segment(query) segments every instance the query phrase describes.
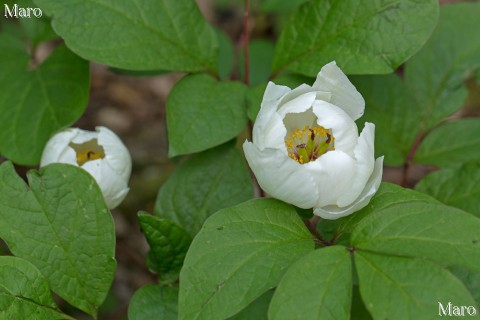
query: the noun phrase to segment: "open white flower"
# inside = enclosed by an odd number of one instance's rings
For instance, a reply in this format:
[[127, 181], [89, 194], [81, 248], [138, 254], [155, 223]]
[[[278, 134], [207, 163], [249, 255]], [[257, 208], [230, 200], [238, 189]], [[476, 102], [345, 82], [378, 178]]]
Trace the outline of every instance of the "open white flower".
[[48, 142], [43, 151], [40, 166], [42, 167], [52, 163], [64, 163], [79, 166], [91, 174], [97, 182], [103, 194], [104, 199], [108, 207], [112, 209], [118, 206], [123, 200], [129, 191], [128, 182], [131, 172], [132, 161], [129, 152], [117, 135], [110, 130], [104, 127], [97, 127], [95, 132], [82, 130], [77, 128], [70, 128], [54, 135]]
[[336, 219], [350, 214], [366, 206], [379, 187], [382, 175], [383, 158], [374, 159], [374, 124], [368, 122], [359, 136], [355, 121], [364, 114], [365, 101], [334, 61], [322, 68], [312, 86], [304, 84], [294, 89], [269, 83], [265, 91], [261, 107], [253, 128], [253, 142], [244, 141], [243, 147], [247, 160], [261, 187], [272, 196], [305, 209], [314, 208], [314, 214], [327, 219]]

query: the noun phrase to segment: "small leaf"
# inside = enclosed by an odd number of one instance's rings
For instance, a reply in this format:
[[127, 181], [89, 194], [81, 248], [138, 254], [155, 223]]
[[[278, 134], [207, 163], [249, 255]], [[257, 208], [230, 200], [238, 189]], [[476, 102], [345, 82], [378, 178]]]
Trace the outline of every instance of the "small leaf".
[[31, 319], [33, 314], [36, 320], [67, 319], [72, 319], [66, 315], [61, 314], [56, 305], [51, 295], [47, 281], [36, 267], [27, 261], [22, 259], [10, 256], [2, 256], [0, 259], [0, 277], [2, 281], [0, 288], [0, 318], [5, 319]]
[[169, 157], [207, 150], [230, 140], [236, 136], [245, 129], [247, 122], [245, 103], [245, 86], [237, 82], [220, 82], [205, 74], [198, 74], [184, 77], [174, 86], [167, 99], [167, 124], [169, 140]]
[[174, 271], [179, 271], [183, 263], [187, 251], [192, 240], [191, 236], [184, 230], [169, 220], [158, 218], [149, 214], [140, 212], [138, 216], [139, 221], [148, 243], [150, 247], [150, 260], [158, 271], [162, 273]]
[[436, 198], [445, 204], [462, 209], [475, 215], [480, 218], [480, 184], [477, 182], [480, 181], [480, 164], [476, 163], [470, 163], [455, 169], [443, 169], [425, 176], [416, 186], [416, 190], [426, 193]]
[[80, 59], [68, 50], [65, 46], [61, 45], [39, 66], [33, 70], [27, 70], [30, 58], [24, 45], [21, 41], [5, 34], [0, 34], [0, 89], [0, 128], [0, 154], [19, 164], [28, 165], [35, 165], [39, 163], [43, 148], [50, 136], [58, 130], [71, 124], [81, 116], [87, 104], [89, 88], [89, 66], [87, 62]]
[[162, 218], [169, 219], [183, 228], [192, 236], [198, 232], [204, 222], [210, 215], [219, 210], [240, 203], [253, 197], [252, 183], [245, 163], [239, 151], [233, 147], [232, 142], [196, 155], [190, 158], [177, 169], [159, 191], [155, 207], [155, 214]]
[[391, 206], [375, 211], [358, 223], [351, 235], [351, 242], [356, 248], [386, 254], [429, 258], [443, 265], [460, 265], [480, 271], [480, 232], [480, 220], [463, 211], [440, 204], [425, 202], [407, 202]]
[[236, 206], [221, 210], [207, 220], [202, 229], [193, 241], [180, 274], [179, 319], [224, 319], [237, 313], [265, 292], [276, 286], [289, 266], [299, 258], [313, 250], [314, 244], [311, 235], [297, 215], [293, 207], [274, 199], [255, 199]]
[[234, 52], [233, 45], [231, 41], [225, 32], [220, 29], [216, 29], [217, 34], [218, 38], [219, 47], [218, 70], [218, 74], [220, 79], [224, 80], [228, 79], [233, 68], [234, 60]]
[[244, 309], [240, 312], [234, 316], [227, 320], [260, 320], [267, 319], [269, 305], [273, 295], [273, 289], [263, 294], [258, 298], [251, 303]]
[[13, 254], [34, 264], [47, 279], [52, 290], [74, 306], [94, 316], [105, 298], [113, 279], [116, 264], [114, 258], [115, 241], [113, 220], [106, 206], [101, 192], [95, 181], [86, 171], [74, 166], [62, 164], [53, 164], [42, 168], [39, 172], [31, 171], [27, 174], [30, 187], [16, 174], [11, 163], [7, 162], [0, 165], [0, 236], [7, 244]]
[[480, 3], [463, 3], [441, 7], [439, 23], [430, 40], [421, 51], [408, 61], [405, 68], [405, 79], [416, 99], [417, 104], [420, 108], [417, 116], [421, 122], [423, 129], [431, 128], [445, 117], [451, 115], [462, 107], [467, 97], [467, 90], [464, 85], [465, 75], [474, 70], [480, 66], [480, 41], [471, 31], [480, 29]]
[[301, 4], [309, 0], [292, 0], [288, 1], [280, 0], [265, 0], [261, 2], [260, 7], [261, 11], [270, 13], [274, 13], [289, 12], [291, 11]]
[[156, 285], [148, 285], [137, 290], [131, 300], [128, 309], [128, 320], [177, 320], [177, 315], [178, 289], [174, 287], [164, 287]]
[[357, 121], [359, 128], [363, 127], [365, 122], [371, 122], [375, 124], [375, 153], [377, 157], [383, 155], [385, 156], [385, 164], [392, 166], [402, 166], [406, 159], [419, 128], [418, 107], [414, 102], [409, 90], [399, 76], [395, 74], [380, 76], [355, 76], [350, 78], [352, 82], [365, 99], [366, 104], [365, 115]]
[[461, 119], [443, 124], [427, 135], [417, 151], [415, 156], [414, 161], [418, 163], [433, 165], [441, 167], [455, 167], [463, 163], [474, 161], [480, 161], [480, 119]]
[[454, 274], [454, 275], [464, 283], [465, 287], [469, 290], [476, 302], [477, 306], [480, 306], [480, 272], [467, 269], [467, 268], [455, 266], [448, 269]]
[[350, 254], [344, 246], [333, 246], [323, 249], [316, 250], [303, 257], [290, 267], [281, 281], [276, 290], [269, 309], [269, 319], [278, 320], [329, 319], [350, 319], [350, 313], [352, 282], [352, 267]]
[[290, 19], [281, 34], [275, 50], [273, 65], [273, 71], [279, 71], [285, 68], [304, 75], [315, 76], [323, 65], [335, 60], [345, 73], [352, 74], [390, 73], [415, 53], [426, 41], [434, 29], [438, 15], [438, 1], [434, 0], [419, 1], [415, 0], [384, 0], [380, 1], [362, 0], [313, 0], [305, 3], [298, 8]]
[[[267, 40], [261, 39], [256, 40], [252, 40], [249, 44], [249, 84], [253, 86], [260, 84], [268, 80], [271, 72], [271, 68], [274, 48], [273, 43]], [[244, 62], [243, 49], [239, 57], [239, 70], [240, 76], [243, 80], [245, 78], [244, 71]]]
[[114, 4], [109, 0], [78, 0], [68, 1], [46, 0], [34, 0], [48, 15], [53, 17], [52, 22], [53, 28], [65, 41], [68, 47], [83, 58], [122, 69], [143, 70], [161, 70], [194, 72], [210, 70], [215, 71], [217, 67], [218, 44], [215, 32], [212, 27], [207, 24], [194, 1], [188, 0], [169, 0], [145, 1], [116, 0]]
[[439, 316], [439, 302], [445, 307], [450, 302], [454, 305], [476, 306], [471, 295], [462, 283], [450, 273], [436, 264], [422, 259], [413, 259], [404, 257], [386, 256], [360, 251], [356, 251], [355, 256], [355, 263], [358, 273], [361, 297], [374, 319], [389, 319], [393, 320], [416, 319], [432, 319]]

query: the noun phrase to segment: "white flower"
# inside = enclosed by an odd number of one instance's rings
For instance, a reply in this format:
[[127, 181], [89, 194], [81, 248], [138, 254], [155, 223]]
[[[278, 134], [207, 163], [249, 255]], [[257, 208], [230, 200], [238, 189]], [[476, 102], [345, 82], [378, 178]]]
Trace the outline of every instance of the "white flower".
[[313, 86], [304, 84], [294, 89], [269, 83], [264, 94], [260, 110], [253, 128], [253, 143], [246, 141], [243, 145], [246, 158], [260, 185], [271, 196], [305, 209], [314, 208], [314, 214], [326, 219], [336, 219], [350, 214], [366, 206], [379, 187], [382, 175], [383, 158], [374, 159], [374, 124], [367, 122], [359, 137], [357, 127], [354, 121], [363, 116], [365, 101], [341, 70], [337, 67], [334, 61], [322, 67]]
[[132, 163], [130, 155], [127, 149], [117, 135], [110, 130], [104, 127], [96, 127], [96, 132], [82, 130], [77, 128], [70, 128], [54, 135], [48, 142], [43, 151], [40, 166], [42, 167], [52, 163], [64, 163], [79, 166], [88, 172], [94, 177], [102, 191], [107, 206], [112, 209], [118, 206], [123, 200], [129, 191], [128, 182], [130, 176]]

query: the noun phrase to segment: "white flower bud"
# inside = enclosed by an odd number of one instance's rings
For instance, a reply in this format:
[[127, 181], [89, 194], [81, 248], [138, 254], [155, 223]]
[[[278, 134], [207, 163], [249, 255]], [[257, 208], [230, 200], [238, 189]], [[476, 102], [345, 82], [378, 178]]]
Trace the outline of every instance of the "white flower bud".
[[123, 200], [129, 191], [128, 182], [131, 172], [132, 163], [130, 155], [127, 149], [117, 135], [110, 130], [104, 127], [97, 127], [95, 132], [82, 130], [77, 128], [70, 128], [56, 134], [47, 143], [43, 151], [40, 166], [42, 167], [52, 163], [64, 163], [78, 166], [90, 173], [96, 180], [103, 194], [103, 196], [108, 208], [112, 209], [118, 206]]
[[253, 128], [253, 142], [245, 141], [243, 146], [246, 158], [261, 187], [272, 196], [305, 209], [314, 208], [314, 214], [327, 219], [336, 219], [357, 211], [366, 206], [379, 187], [382, 178], [383, 158], [374, 159], [374, 124], [368, 122], [359, 136], [355, 121], [364, 114], [365, 101], [341, 70], [337, 67], [334, 61], [322, 67], [313, 86], [304, 84], [294, 89], [269, 83], [265, 92], [259, 113]]

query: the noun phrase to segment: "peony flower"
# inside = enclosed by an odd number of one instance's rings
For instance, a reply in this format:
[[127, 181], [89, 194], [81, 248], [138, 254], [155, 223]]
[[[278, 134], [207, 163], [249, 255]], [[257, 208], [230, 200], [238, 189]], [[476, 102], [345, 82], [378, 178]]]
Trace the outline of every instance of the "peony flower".
[[355, 121], [364, 114], [365, 101], [334, 61], [322, 68], [312, 86], [303, 84], [293, 90], [270, 82], [266, 88], [260, 110], [253, 128], [253, 142], [245, 141], [243, 147], [246, 158], [262, 189], [274, 197], [304, 209], [314, 208], [314, 214], [326, 219], [336, 219], [350, 214], [366, 206], [379, 187], [382, 178], [383, 158], [374, 159], [374, 124], [368, 122], [359, 136]]
[[104, 127], [96, 127], [96, 132], [82, 130], [77, 128], [70, 128], [58, 133], [51, 138], [46, 145], [43, 151], [40, 166], [42, 167], [52, 163], [64, 163], [78, 166], [90, 173], [96, 180], [103, 194], [103, 196], [108, 208], [112, 209], [118, 206], [123, 200], [129, 191], [128, 182], [130, 176], [132, 163], [130, 155], [127, 149], [117, 135], [110, 130]]

